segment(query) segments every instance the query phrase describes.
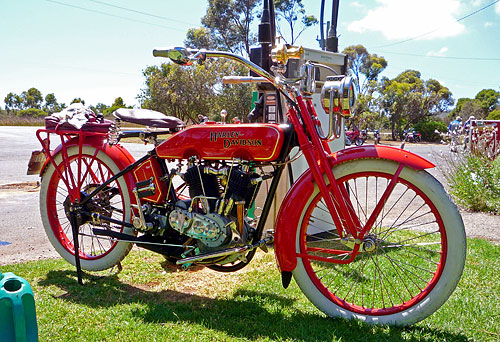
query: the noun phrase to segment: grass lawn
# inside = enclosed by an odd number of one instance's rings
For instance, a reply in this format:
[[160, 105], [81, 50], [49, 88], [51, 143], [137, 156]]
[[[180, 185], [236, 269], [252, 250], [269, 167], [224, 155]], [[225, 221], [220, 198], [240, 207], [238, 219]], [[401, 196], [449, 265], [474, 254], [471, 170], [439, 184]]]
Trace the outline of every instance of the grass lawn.
[[441, 309], [422, 322], [407, 328], [380, 326], [374, 327], [361, 323], [328, 318], [311, 305], [293, 281], [288, 290], [282, 289], [280, 276], [271, 253], [266, 254], [259, 252], [250, 267], [232, 274], [221, 274], [205, 268], [198, 268], [188, 271], [179, 271], [165, 264], [162, 257], [143, 250], [134, 249], [124, 261], [122, 273], [86, 273], [83, 286], [77, 285], [75, 268], [61, 260], [49, 260], [2, 266], [1, 272], [12, 272], [28, 280], [32, 286], [35, 297], [40, 341], [378, 341], [500, 341], [500, 246], [478, 239], [469, 239], [466, 268], [457, 289]]

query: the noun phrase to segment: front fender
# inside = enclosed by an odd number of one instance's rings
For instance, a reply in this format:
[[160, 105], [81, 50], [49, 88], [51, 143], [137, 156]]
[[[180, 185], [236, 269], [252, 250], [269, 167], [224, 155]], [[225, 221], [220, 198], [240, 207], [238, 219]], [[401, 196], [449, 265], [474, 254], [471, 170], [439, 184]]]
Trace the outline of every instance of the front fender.
[[[95, 137], [89, 136], [84, 139], [83, 145], [91, 146], [104, 153], [110, 157], [118, 167], [121, 170], [134, 162], [135, 160], [127, 150], [120, 145], [110, 145], [101, 137]], [[135, 180], [130, 172], [123, 176], [126, 182], [130, 194], [132, 194], [132, 190], [135, 186]], [[74, 137], [63, 144], [68, 148], [75, 146], [79, 146], [79, 137]], [[59, 145], [51, 152], [52, 158], [61, 153], [62, 145]], [[40, 175], [42, 177], [50, 161], [48, 157], [41, 170]], [[134, 198], [131, 198], [132, 203], [135, 203]]]
[[[274, 247], [279, 269], [283, 272], [290, 272], [294, 270], [297, 264], [296, 253], [296, 237], [298, 226], [303, 209], [307, 203], [314, 190], [314, 183], [312, 172], [308, 168], [293, 185], [285, 196], [279, 211], [275, 226], [275, 236]], [[328, 156], [330, 167], [353, 160], [360, 159], [381, 159], [390, 160], [404, 165], [417, 170], [421, 170], [435, 167], [434, 164], [419, 156], [411, 152], [397, 148], [388, 146], [377, 146], [369, 145], [341, 150]]]

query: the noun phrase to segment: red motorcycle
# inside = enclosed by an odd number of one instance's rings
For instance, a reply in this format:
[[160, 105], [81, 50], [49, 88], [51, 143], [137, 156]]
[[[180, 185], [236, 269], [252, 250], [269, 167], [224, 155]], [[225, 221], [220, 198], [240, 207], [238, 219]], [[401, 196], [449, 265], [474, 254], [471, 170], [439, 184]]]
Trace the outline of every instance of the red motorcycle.
[[[153, 111], [121, 109], [114, 114], [118, 120], [143, 124], [157, 130], [124, 131], [101, 118], [93, 118], [78, 130], [60, 124], [36, 131], [48, 161], [41, 167], [40, 207], [43, 224], [50, 241], [63, 258], [76, 266], [80, 283], [82, 270], [103, 270], [118, 264], [135, 244], [161, 254], [185, 270], [193, 265], [202, 265], [221, 272], [237, 271], [249, 264], [259, 247], [264, 250], [272, 242], [285, 289], [293, 277], [308, 299], [327, 315], [358, 319], [375, 324], [408, 325], [426, 318], [444, 303], [456, 287], [464, 267], [466, 242], [463, 223], [458, 211], [439, 182], [425, 170], [435, 166], [423, 158], [408, 151], [386, 146], [363, 146], [331, 153], [327, 141], [341, 137], [342, 117], [350, 117], [355, 101], [355, 85], [350, 77], [342, 75], [329, 77], [322, 87], [322, 104], [330, 119], [329, 133], [323, 133], [312, 102], [316, 70], [325, 66], [307, 62], [299, 79], [288, 79], [283, 76], [287, 59], [292, 57], [285, 44], [273, 48], [274, 74], [239, 56], [227, 52], [196, 50], [181, 48], [154, 50], [154, 56], [167, 57], [176, 63], [187, 65], [213, 58], [226, 58], [241, 63], [271, 84], [280, 92], [288, 124], [259, 123], [219, 124], [207, 122], [186, 127], [178, 120]], [[293, 147], [299, 147], [310, 167], [294, 181], [283, 200], [271, 235], [264, 235], [264, 228], [283, 170], [294, 160], [288, 157]], [[138, 136], [155, 146], [146, 155], [136, 161], [119, 142], [121, 138]], [[260, 217], [248, 217], [258, 192], [266, 187], [260, 185], [267, 180], [271, 182]], [[50, 140], [60, 141], [58, 148], [51, 149]], [[158, 143], [160, 134], [166, 139]]]
[[357, 146], [359, 146], [363, 145], [367, 138], [367, 134], [366, 130], [364, 130], [360, 131], [356, 125], [354, 125], [352, 130], [346, 130], [345, 133], [345, 145], [348, 146], [352, 145], [353, 143]]

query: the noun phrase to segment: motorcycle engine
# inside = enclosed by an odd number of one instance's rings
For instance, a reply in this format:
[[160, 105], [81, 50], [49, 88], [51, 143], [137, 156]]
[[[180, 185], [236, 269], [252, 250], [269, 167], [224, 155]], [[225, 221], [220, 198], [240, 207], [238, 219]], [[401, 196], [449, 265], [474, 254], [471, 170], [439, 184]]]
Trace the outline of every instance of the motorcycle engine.
[[171, 227], [183, 235], [197, 240], [198, 248], [203, 252], [213, 251], [222, 248], [227, 248], [247, 244], [252, 238], [253, 228], [246, 222], [245, 218], [247, 209], [251, 207], [262, 180], [257, 173], [250, 171], [250, 167], [239, 165], [216, 167], [197, 165], [190, 166], [182, 176], [188, 186], [190, 200], [179, 200], [175, 208], [168, 215], [168, 222]]

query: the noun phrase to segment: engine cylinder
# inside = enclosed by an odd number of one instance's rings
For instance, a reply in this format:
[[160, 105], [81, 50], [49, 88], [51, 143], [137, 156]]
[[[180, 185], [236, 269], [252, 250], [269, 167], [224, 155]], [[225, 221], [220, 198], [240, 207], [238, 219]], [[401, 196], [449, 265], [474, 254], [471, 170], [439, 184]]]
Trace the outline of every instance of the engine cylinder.
[[[209, 174], [204, 173], [204, 168], [200, 165], [189, 167], [183, 176], [184, 180], [189, 187], [189, 194], [191, 198], [198, 196], [202, 196], [219, 198], [221, 193], [219, 182], [217, 176]], [[216, 205], [216, 200], [212, 199], [208, 201], [210, 207], [209, 212], [215, 211]]]

